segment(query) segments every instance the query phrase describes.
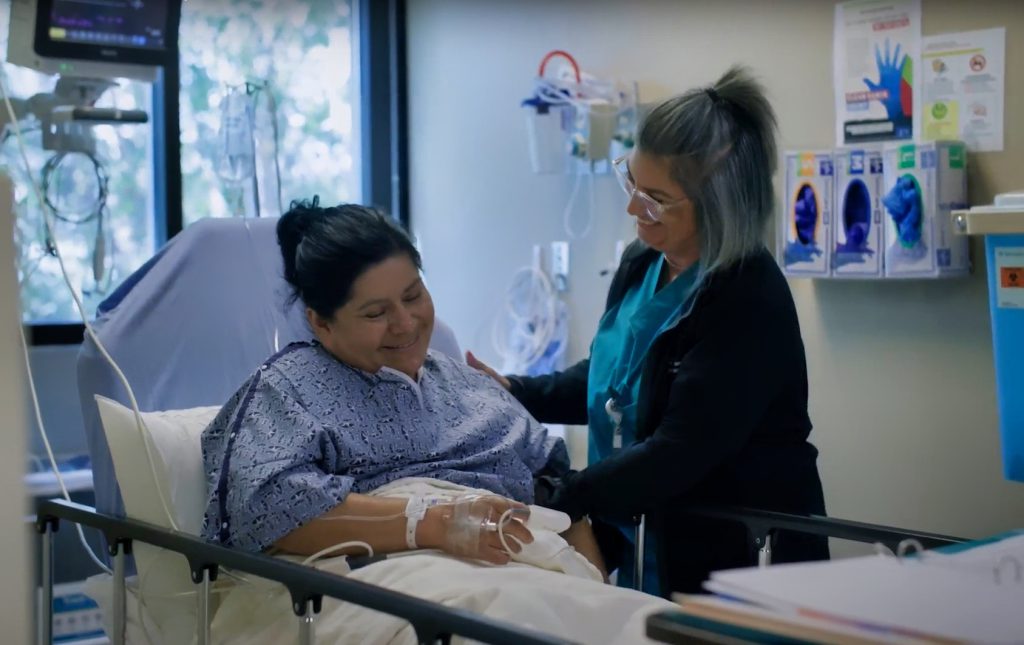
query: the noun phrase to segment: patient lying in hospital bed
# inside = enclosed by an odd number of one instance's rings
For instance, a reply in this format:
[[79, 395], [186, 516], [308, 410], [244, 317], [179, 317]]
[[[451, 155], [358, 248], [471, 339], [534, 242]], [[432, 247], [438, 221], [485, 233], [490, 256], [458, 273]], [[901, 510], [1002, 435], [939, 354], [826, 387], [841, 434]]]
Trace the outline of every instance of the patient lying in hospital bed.
[[[533, 538], [522, 522], [533, 499], [533, 476], [546, 472], [561, 475], [569, 469], [564, 441], [550, 436], [513, 397], [461, 362], [427, 349], [433, 326], [433, 305], [419, 274], [419, 256], [406, 235], [384, 216], [356, 206], [329, 208], [299, 204], [280, 219], [278, 231], [286, 278], [304, 304], [316, 341], [292, 344], [264, 362], [228, 402], [203, 435], [203, 451], [210, 496], [202, 534], [224, 545], [252, 551], [273, 550], [308, 555], [349, 540], [361, 541], [378, 553], [426, 547], [501, 564]], [[365, 494], [404, 477], [430, 478], [489, 491], [466, 509], [433, 497], [406, 500]], [[502, 515], [501, 530], [471, 532], [469, 523], [495, 528]]]
[[[286, 287], [273, 219], [202, 219], [174, 238], [154, 259], [130, 277], [101, 307], [93, 328], [128, 377], [141, 408], [145, 431], [141, 434], [117, 376], [87, 336], [79, 361], [79, 389], [93, 464], [98, 510], [199, 536], [208, 499], [200, 437], [230, 397], [267, 358], [292, 342], [312, 339], [302, 302], [283, 307]], [[664, 601], [590, 580], [592, 572], [583, 578], [516, 563], [493, 567], [471, 559], [457, 559], [441, 554], [406, 551], [347, 574], [353, 578], [585, 643], [643, 642], [643, 616], [671, 605]], [[138, 542], [131, 547], [139, 576], [129, 577], [127, 643], [170, 645], [194, 642], [197, 618], [196, 589], [183, 556]], [[296, 620], [284, 587], [244, 576], [249, 584], [242, 584], [222, 569], [213, 594], [214, 642], [294, 643]], [[318, 643], [413, 642], [412, 630], [403, 621], [356, 606], [342, 605], [326, 598], [317, 622]], [[87, 592], [99, 603], [111, 634], [113, 587], [109, 574], [91, 578]], [[456, 359], [462, 355], [452, 332], [437, 319], [430, 347]], [[343, 556], [317, 559], [311, 566], [346, 575], [349, 563]], [[407, 480], [384, 486], [384, 493], [395, 496]], [[539, 514], [532, 513], [529, 524], [537, 545], [544, 533], [532, 527]], [[301, 562], [308, 556], [280, 556]]]
[[[567, 518], [538, 511], [529, 514], [535, 475], [560, 475], [569, 469], [565, 445], [534, 420], [519, 403], [487, 377], [449, 357], [427, 350], [434, 317], [430, 296], [419, 275], [419, 255], [406, 236], [385, 217], [357, 206], [322, 208], [316, 202], [296, 205], [277, 224], [286, 278], [305, 305], [316, 340], [292, 344], [267, 360], [229, 400], [203, 434], [202, 447], [209, 494], [203, 537], [230, 547], [297, 556], [310, 564], [432, 600], [470, 609], [585, 642], [610, 642], [621, 634], [632, 643], [638, 636], [644, 611], [666, 607], [664, 601], [604, 584], [598, 550], [585, 522], [569, 530]], [[268, 584], [239, 585], [222, 599], [213, 624], [217, 642], [277, 642], [292, 630], [287, 592]], [[317, 635], [323, 642], [398, 642], [413, 636], [401, 620], [326, 600]], [[321, 554], [395, 553], [430, 548], [431, 554], [403, 555], [350, 572], [345, 557], [311, 561]]]
[[[386, 366], [373, 375], [341, 363], [319, 343], [294, 344], [264, 364], [221, 411], [202, 436], [210, 495], [203, 536], [226, 546], [308, 555], [347, 541], [365, 542], [376, 554], [427, 547], [503, 565], [524, 541], [529, 552], [533, 538], [521, 522], [533, 497], [532, 476], [543, 471], [561, 474], [569, 467], [563, 440], [551, 437], [510, 396], [479, 373], [441, 354], [429, 353], [417, 371], [418, 382]], [[420, 478], [420, 486], [384, 487], [404, 478]], [[418, 505], [422, 519], [406, 511]], [[516, 520], [504, 511], [522, 509]], [[499, 534], [497, 522], [506, 513]]]

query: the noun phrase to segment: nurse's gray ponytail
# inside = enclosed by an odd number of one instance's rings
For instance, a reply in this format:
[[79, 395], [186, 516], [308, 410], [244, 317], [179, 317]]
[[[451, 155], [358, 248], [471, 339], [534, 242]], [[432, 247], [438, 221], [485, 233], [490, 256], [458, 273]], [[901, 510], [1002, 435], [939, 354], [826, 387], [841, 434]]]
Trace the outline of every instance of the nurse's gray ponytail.
[[695, 204], [701, 247], [700, 263], [702, 270], [709, 272], [728, 267], [763, 248], [765, 231], [774, 209], [774, 191], [772, 179], [777, 163], [776, 135], [777, 121], [763, 87], [746, 68], [735, 65], [710, 87], [694, 89], [660, 103], [646, 118], [639, 128], [637, 147], [641, 152], [669, 159], [674, 179]]

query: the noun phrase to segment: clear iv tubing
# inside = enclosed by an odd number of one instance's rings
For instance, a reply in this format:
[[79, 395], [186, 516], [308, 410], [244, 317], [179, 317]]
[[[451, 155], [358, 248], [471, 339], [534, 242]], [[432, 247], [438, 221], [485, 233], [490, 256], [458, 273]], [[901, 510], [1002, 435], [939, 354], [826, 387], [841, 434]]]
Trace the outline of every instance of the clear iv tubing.
[[[6, 73], [0, 67], [0, 89], [18, 144], [19, 151], [30, 183], [40, 206], [47, 235], [52, 242], [64, 282], [68, 288], [84, 325], [85, 330], [107, 362], [111, 365], [128, 395], [145, 449], [148, 463], [151, 470], [162, 507], [172, 529], [178, 530], [178, 526], [169, 508], [165, 494], [156, 473], [150, 445], [144, 430], [144, 425], [135, 395], [126, 377], [97, 336], [89, 321], [81, 298], [72, 285], [55, 235], [52, 221], [53, 215], [43, 195], [39, 185], [32, 177], [31, 165], [28, 158], [20, 126], [9, 96]], [[47, 439], [48, 455], [65, 498], [70, 502], [70, 497], [59, 472]], [[109, 568], [102, 564], [89, 547], [79, 526], [79, 534], [85, 547], [96, 564], [109, 573]], [[46, 436], [40, 413], [37, 419], [41, 433]], [[36, 411], [38, 415], [38, 401], [34, 400]], [[30, 377], [31, 382], [31, 367], [27, 367]], [[27, 345], [24, 351], [27, 358]], [[35, 393], [34, 385], [30, 390]], [[25, 345], [22, 333], [23, 346]]]
[[[509, 546], [505, 539], [504, 530], [505, 525], [510, 521], [513, 514], [516, 509], [512, 508], [508, 508], [498, 519], [496, 529], [502, 546], [510, 557], [514, 555], [513, 551]], [[510, 535], [509, 538], [518, 542], [518, 541], [515, 537]]]
[[[533, 266], [526, 266], [516, 272], [506, 293], [502, 308], [504, 314], [514, 322], [510, 330], [501, 330], [500, 315], [492, 329], [492, 345], [498, 354], [505, 360], [512, 360], [522, 365], [528, 365], [539, 359], [545, 352], [555, 331], [556, 323], [555, 292], [550, 280], [543, 271]], [[514, 288], [522, 275], [528, 275], [533, 280], [530, 286], [539, 285], [544, 310], [538, 313], [533, 307], [524, 315], [520, 315], [512, 303]], [[510, 347], [508, 341], [500, 339], [503, 331], [525, 338], [526, 349], [517, 355], [516, 350]], [[533, 303], [533, 288], [527, 291], [527, 306]], [[538, 322], [536, 328], [528, 332], [522, 332]]]
[[[53, 214], [43, 196], [39, 185], [32, 178], [31, 165], [28, 159], [20, 126], [11, 103], [6, 83], [6, 74], [0, 68], [0, 90], [18, 142], [19, 151], [32, 187], [42, 211], [44, 224], [48, 235], [53, 242], [62, 276], [74, 301], [87, 333], [107, 362], [111, 365], [128, 395], [138, 429], [143, 440], [147, 459], [163, 510], [172, 529], [179, 530], [156, 472], [150, 445], [136, 397], [126, 377], [96, 334], [89, 321], [81, 298], [73, 287], [53, 232], [52, 220]], [[33, 397], [34, 410], [48, 456], [65, 499], [70, 500], [70, 496], [59, 470], [43, 424], [41, 412], [32, 376], [24, 330], [19, 326], [31, 393]], [[372, 555], [373, 550], [366, 542], [351, 541], [324, 549], [306, 560], [311, 561], [328, 553], [352, 546], [362, 547]], [[512, 553], [505, 539], [503, 529], [516, 509], [510, 508], [501, 515], [496, 526], [503, 548]], [[96, 565], [106, 572], [112, 572], [100, 561], [86, 541], [80, 525], [76, 525], [82, 544]], [[405, 517], [401, 514], [388, 517], [338, 516], [323, 519], [344, 519], [362, 521], [377, 521]]]
[[322, 516], [315, 518], [315, 521], [362, 521], [367, 522], [388, 521], [405, 518], [407, 517], [405, 513], [400, 513], [384, 516], [364, 516], [338, 515]]
[[563, 210], [563, 225], [566, 233], [570, 239], [583, 239], [592, 231], [594, 213], [596, 206], [596, 193], [593, 168], [591, 170], [588, 182], [588, 210], [586, 214], [585, 224], [582, 231], [578, 232], [573, 229], [572, 220], [572, 214], [577, 201], [580, 187], [582, 183], [582, 173], [577, 171], [570, 194], [569, 198]]
[[567, 82], [561, 82], [550, 79], [538, 79], [535, 90], [538, 96], [542, 98], [548, 103], [555, 105], [570, 105], [576, 107], [582, 107], [586, 105], [585, 101], [573, 98], [573, 94], [579, 94], [578, 86], [575, 86]]
[[374, 550], [368, 543], [361, 541], [349, 541], [327, 547], [313, 554], [302, 561], [302, 565], [308, 565], [326, 555], [339, 551], [339, 550], [355, 546], [365, 549], [369, 557], [374, 556]]
[[[399, 513], [383, 516], [369, 516], [335, 515], [317, 517], [314, 521], [347, 521], [368, 522], [391, 521], [408, 517], [405, 513]], [[306, 565], [328, 554], [346, 548], [354, 546], [363, 548], [371, 558], [374, 554], [374, 550], [368, 543], [361, 541], [347, 541], [321, 550], [305, 559], [302, 564]], [[493, 525], [502, 546], [511, 558], [515, 553], [508, 543], [504, 532], [505, 528], [519, 509], [512, 507], [505, 510]], [[438, 504], [434, 507], [449, 506], [454, 506], [461, 501], [471, 503], [481, 498], [472, 495], [465, 498], [457, 498], [448, 503]], [[480, 526], [484, 531], [493, 524], [484, 521]], [[508, 535], [507, 539], [519, 542], [514, 536]]]

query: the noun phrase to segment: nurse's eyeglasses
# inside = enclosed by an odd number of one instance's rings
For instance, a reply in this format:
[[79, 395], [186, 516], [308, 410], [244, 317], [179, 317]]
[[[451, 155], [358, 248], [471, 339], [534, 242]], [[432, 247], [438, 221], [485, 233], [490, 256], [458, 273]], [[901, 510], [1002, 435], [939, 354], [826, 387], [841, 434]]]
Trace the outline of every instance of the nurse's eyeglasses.
[[612, 164], [616, 176], [621, 187], [630, 199], [637, 198], [643, 207], [643, 213], [649, 221], [655, 222], [660, 221], [666, 211], [688, 201], [686, 198], [669, 202], [660, 202], [637, 188], [632, 178], [628, 164], [628, 155], [623, 155], [614, 160]]

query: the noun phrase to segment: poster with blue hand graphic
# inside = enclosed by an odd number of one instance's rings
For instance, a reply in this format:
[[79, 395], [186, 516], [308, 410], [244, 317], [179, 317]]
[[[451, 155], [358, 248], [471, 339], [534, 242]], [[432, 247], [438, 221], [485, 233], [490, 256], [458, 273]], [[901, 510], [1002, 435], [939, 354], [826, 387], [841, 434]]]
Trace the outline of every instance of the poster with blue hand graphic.
[[835, 12], [834, 45], [834, 73], [837, 145], [852, 145], [872, 142], [919, 139], [920, 121], [915, 115], [920, 105], [920, 43], [921, 39], [920, 0], [853, 0], [836, 5]]

